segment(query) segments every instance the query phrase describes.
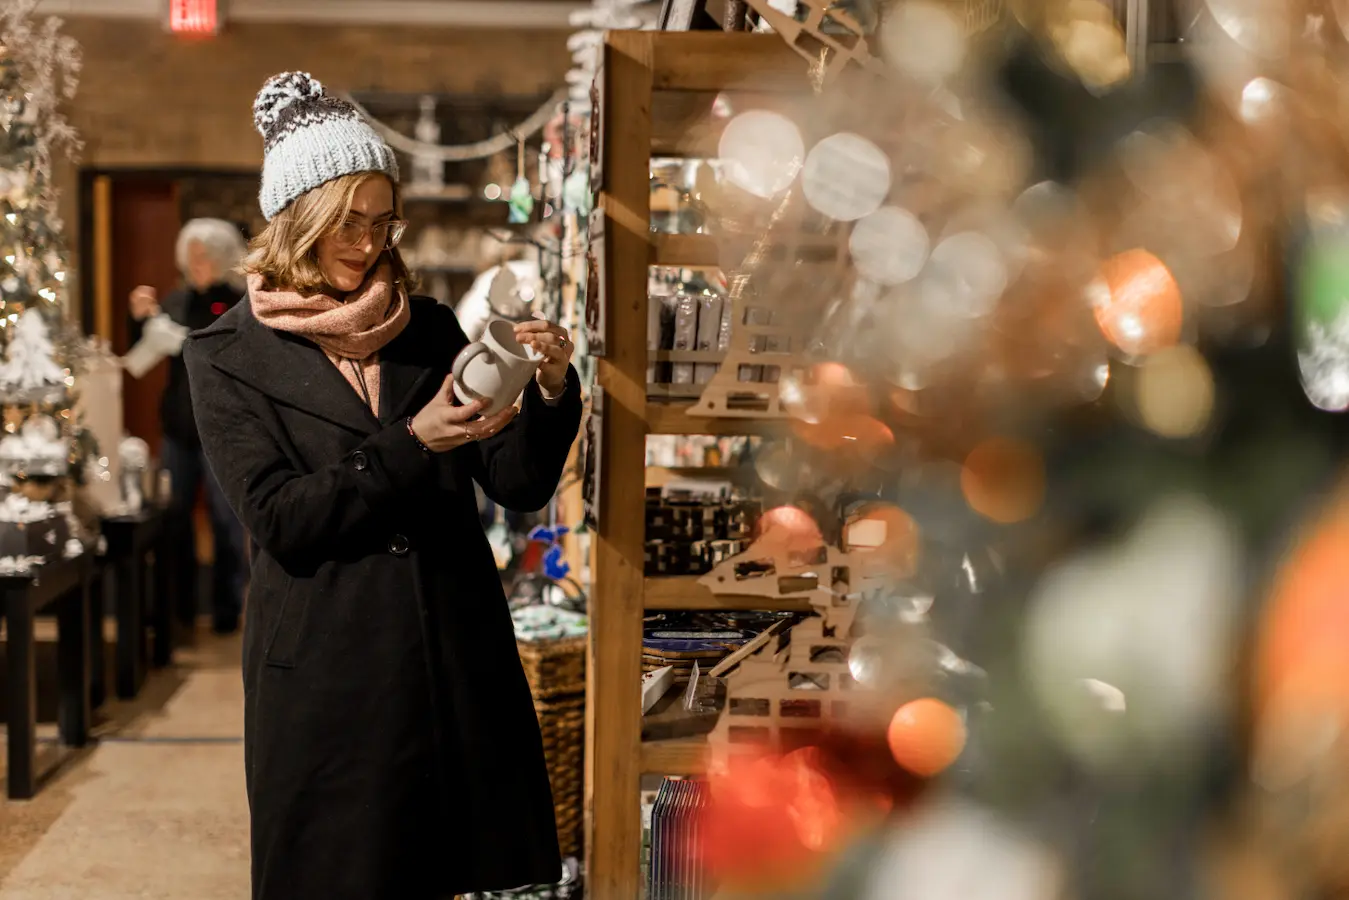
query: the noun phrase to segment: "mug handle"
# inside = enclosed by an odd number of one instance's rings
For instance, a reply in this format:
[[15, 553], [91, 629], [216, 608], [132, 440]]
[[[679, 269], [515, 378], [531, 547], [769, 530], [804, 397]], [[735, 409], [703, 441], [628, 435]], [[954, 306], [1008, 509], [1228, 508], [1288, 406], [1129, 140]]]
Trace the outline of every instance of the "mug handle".
[[[463, 374], [469, 363], [478, 356], [490, 350], [485, 343], [478, 341], [469, 344], [457, 355], [452, 367], [452, 375], [456, 385], [461, 385]], [[471, 389], [464, 387], [465, 393], [476, 394]]]

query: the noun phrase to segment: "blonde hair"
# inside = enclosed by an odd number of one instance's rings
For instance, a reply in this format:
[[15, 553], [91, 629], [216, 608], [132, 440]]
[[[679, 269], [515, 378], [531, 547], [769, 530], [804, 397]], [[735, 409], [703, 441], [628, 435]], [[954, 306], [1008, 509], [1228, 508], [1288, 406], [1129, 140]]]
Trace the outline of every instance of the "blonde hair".
[[228, 221], [216, 218], [194, 218], [183, 225], [176, 240], [175, 257], [178, 269], [184, 276], [188, 276], [190, 247], [194, 243], [199, 244], [217, 273], [218, 279], [241, 291], [244, 286], [239, 270], [240, 263], [247, 251], [246, 243], [240, 230]]
[[[350, 214], [355, 194], [361, 185], [373, 178], [388, 178], [381, 173], [365, 172], [341, 176], [303, 194], [274, 216], [263, 231], [249, 242], [249, 252], [242, 264], [244, 274], [259, 274], [269, 287], [293, 290], [303, 293], [321, 290], [326, 284], [317, 260], [316, 245], [320, 237], [333, 230]], [[391, 262], [393, 279], [410, 294], [415, 284], [397, 246], [381, 254]], [[395, 212], [401, 215], [402, 204], [398, 185], [391, 181]]]

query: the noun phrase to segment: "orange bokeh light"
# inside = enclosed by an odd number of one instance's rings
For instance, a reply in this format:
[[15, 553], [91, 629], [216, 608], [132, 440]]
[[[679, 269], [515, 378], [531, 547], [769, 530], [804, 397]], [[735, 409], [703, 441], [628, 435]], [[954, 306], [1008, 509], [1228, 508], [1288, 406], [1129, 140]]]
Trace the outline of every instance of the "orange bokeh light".
[[1162, 261], [1144, 249], [1133, 249], [1116, 255], [1102, 263], [1099, 277], [1089, 290], [1096, 321], [1106, 339], [1127, 354], [1144, 355], [1175, 344], [1181, 336], [1184, 313], [1181, 291], [1175, 279]]
[[864, 415], [872, 411], [872, 402], [866, 384], [858, 380], [845, 365], [835, 362], [823, 362], [814, 365], [807, 371], [784, 381], [782, 397], [785, 408], [796, 419], [817, 424], [833, 416]]
[[725, 887], [766, 892], [811, 881], [823, 870], [825, 854], [838, 834], [842, 816], [826, 776], [813, 765], [814, 759], [799, 752], [788, 757], [767, 753], [733, 757], [723, 769], [709, 772], [710, 802], [702, 821], [701, 856], [709, 872]]
[[857, 835], [894, 810], [894, 799], [880, 785], [862, 786], [848, 781], [849, 768], [813, 745], [783, 755], [769, 750], [742, 750], [708, 772], [710, 801], [701, 820], [700, 854], [709, 872], [723, 888], [763, 895], [788, 888], [798, 891], [829, 872], [832, 859]]
[[890, 428], [874, 417], [866, 413], [844, 412], [832, 413], [817, 423], [795, 418], [792, 423], [794, 434], [804, 442], [820, 450], [840, 454], [834, 462], [846, 465], [869, 463], [894, 444], [894, 435]]
[[1278, 577], [1261, 627], [1255, 667], [1255, 699], [1258, 715], [1268, 712], [1277, 702], [1286, 713], [1298, 710], [1312, 715], [1349, 716], [1349, 605], [1343, 602], [1349, 583], [1349, 571], [1344, 562], [1349, 556], [1349, 504], [1342, 498], [1335, 509], [1319, 523], [1285, 564]]
[[1015, 523], [1030, 518], [1042, 506], [1045, 490], [1045, 472], [1042, 457], [1035, 447], [1026, 442], [1005, 438], [992, 438], [979, 444], [968, 454], [961, 472], [961, 484], [963, 495], [971, 508], [992, 521], [1003, 524]]
[[921, 777], [929, 778], [941, 773], [957, 760], [965, 747], [967, 736], [966, 727], [958, 712], [944, 702], [933, 698], [922, 698], [900, 706], [890, 723], [887, 734], [888, 743], [896, 762], [910, 772]]
[[917, 524], [903, 509], [888, 503], [879, 502], [865, 504], [848, 521], [844, 532], [845, 550], [854, 554], [861, 565], [872, 564], [890, 570], [899, 575], [910, 575], [916, 568], [920, 551], [920, 534]]
[[820, 527], [809, 513], [797, 506], [784, 505], [768, 510], [760, 517], [757, 528], [760, 541], [779, 552], [800, 552], [812, 550], [821, 546], [824, 542]]

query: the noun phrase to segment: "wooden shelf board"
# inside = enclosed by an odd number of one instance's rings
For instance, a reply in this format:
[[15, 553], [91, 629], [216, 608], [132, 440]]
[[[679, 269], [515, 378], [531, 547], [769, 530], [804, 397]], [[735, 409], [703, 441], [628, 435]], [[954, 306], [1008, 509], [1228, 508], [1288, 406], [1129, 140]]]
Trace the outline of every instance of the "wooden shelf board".
[[776, 35], [695, 32], [644, 32], [652, 41], [652, 90], [717, 91], [726, 90], [792, 92], [809, 91], [809, 63], [790, 48]]
[[801, 597], [774, 598], [752, 595], [715, 594], [698, 583], [698, 576], [656, 576], [644, 578], [644, 605], [647, 610], [720, 610], [743, 611], [760, 610], [802, 612], [811, 612], [813, 607]]
[[779, 433], [788, 424], [780, 418], [727, 418], [692, 416], [687, 413], [693, 406], [693, 400], [688, 402], [648, 403], [646, 410], [647, 429], [650, 434], [698, 435], [758, 435]]
[[[707, 234], [671, 234], [657, 233], [650, 236], [650, 265], [675, 268], [706, 269], [722, 269], [720, 246], [716, 236]], [[841, 237], [829, 234], [797, 234], [769, 242], [763, 250], [773, 259], [791, 259], [798, 263], [832, 265], [839, 252]]]
[[646, 470], [646, 486], [651, 487], [660, 487], [676, 480], [723, 480], [738, 484], [754, 484], [758, 482], [758, 477], [753, 468], [745, 465], [735, 466], [659, 466], [647, 465]]
[[651, 158], [713, 159], [718, 156], [720, 139], [728, 119], [714, 115], [713, 108], [719, 96], [725, 95], [736, 114], [761, 109], [783, 112], [786, 101], [781, 94], [726, 92], [665, 91], [654, 94], [652, 99]]
[[706, 773], [707, 740], [703, 737], [655, 741], [646, 741], [641, 743], [640, 767], [643, 774], [672, 775], [700, 775]]
[[715, 238], [709, 235], [697, 234], [661, 234], [652, 234], [651, 265], [667, 267], [694, 268], [717, 268], [720, 264], [719, 250]]

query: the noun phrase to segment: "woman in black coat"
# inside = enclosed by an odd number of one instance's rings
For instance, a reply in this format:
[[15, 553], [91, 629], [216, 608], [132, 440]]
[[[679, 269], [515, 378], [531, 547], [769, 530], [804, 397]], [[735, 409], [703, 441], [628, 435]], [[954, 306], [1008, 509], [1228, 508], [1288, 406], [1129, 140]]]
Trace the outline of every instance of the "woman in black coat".
[[249, 299], [188, 340], [185, 353], [203, 447], [219, 482], [252, 537], [252, 576], [244, 629], [245, 763], [251, 813], [254, 900], [420, 900], [556, 880], [561, 869], [551, 796], [538, 727], [500, 580], [475, 508], [474, 481], [504, 507], [534, 510], [546, 505], [555, 489], [580, 420], [580, 391], [565, 330], [538, 320], [517, 326], [518, 335], [547, 356], [519, 408], [484, 420], [451, 400], [449, 367], [467, 340], [449, 308], [404, 293], [393, 154], [349, 105], [327, 96], [309, 76], [292, 73], [269, 80], [254, 106], [267, 143], [261, 202], [269, 222], [248, 259]]

